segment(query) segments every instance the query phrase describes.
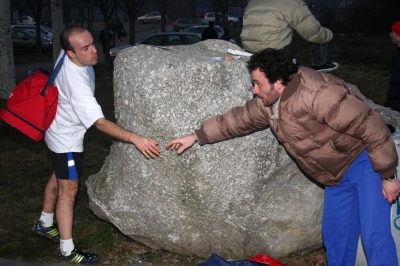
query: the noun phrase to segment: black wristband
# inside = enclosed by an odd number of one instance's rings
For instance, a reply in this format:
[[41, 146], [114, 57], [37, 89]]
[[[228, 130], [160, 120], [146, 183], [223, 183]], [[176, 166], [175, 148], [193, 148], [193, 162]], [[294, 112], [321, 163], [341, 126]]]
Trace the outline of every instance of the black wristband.
[[385, 179], [391, 182], [395, 181], [397, 178], [397, 174], [395, 174], [390, 177]]

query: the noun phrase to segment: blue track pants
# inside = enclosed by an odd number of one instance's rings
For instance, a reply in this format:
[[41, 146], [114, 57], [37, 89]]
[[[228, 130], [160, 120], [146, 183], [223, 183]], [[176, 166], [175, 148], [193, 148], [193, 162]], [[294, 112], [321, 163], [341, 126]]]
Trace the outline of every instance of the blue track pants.
[[383, 198], [382, 187], [382, 181], [378, 173], [374, 171], [367, 152], [363, 151], [351, 165], [338, 186], [325, 187], [325, 198], [322, 222], [322, 233], [325, 247], [326, 247], [328, 266], [354, 266], [356, 258], [358, 242], [360, 233], [368, 262], [368, 266], [399, 266], [396, 251], [395, 243], [391, 234], [390, 215], [390, 211], [391, 205]]

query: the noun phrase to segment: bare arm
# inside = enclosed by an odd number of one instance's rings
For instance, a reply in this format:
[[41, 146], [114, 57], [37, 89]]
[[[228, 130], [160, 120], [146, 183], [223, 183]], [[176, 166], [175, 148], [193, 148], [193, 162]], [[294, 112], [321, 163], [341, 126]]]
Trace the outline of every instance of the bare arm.
[[179, 154], [183, 153], [186, 149], [190, 148], [196, 141], [197, 143], [197, 138], [195, 134], [195, 133], [188, 135], [175, 139], [171, 141], [166, 145], [166, 149], [173, 150], [178, 150], [178, 154]]
[[160, 149], [157, 142], [151, 139], [145, 138], [139, 135], [138, 135], [131, 131], [127, 130], [120, 126], [104, 118], [99, 118], [94, 124], [99, 130], [111, 136], [120, 140], [134, 144], [137, 149], [147, 158], [154, 158], [159, 155]]

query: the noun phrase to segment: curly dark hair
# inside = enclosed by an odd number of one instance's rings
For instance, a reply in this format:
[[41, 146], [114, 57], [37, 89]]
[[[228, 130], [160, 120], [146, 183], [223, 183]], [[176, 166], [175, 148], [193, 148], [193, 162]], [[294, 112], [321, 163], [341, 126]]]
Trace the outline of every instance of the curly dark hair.
[[282, 84], [286, 86], [292, 79], [291, 75], [298, 71], [298, 66], [291, 62], [286, 56], [284, 50], [280, 50], [268, 48], [261, 51], [253, 54], [247, 64], [249, 71], [251, 72], [259, 68], [266, 76], [270, 83], [274, 83], [278, 80], [282, 79]]
[[70, 36], [76, 34], [86, 31], [87, 29], [81, 26], [77, 25], [71, 25], [73, 26], [68, 26], [68, 27], [64, 29], [60, 36], [60, 42], [61, 46], [65, 51], [69, 50], [75, 52], [74, 49], [74, 47], [70, 44], [69, 39]]

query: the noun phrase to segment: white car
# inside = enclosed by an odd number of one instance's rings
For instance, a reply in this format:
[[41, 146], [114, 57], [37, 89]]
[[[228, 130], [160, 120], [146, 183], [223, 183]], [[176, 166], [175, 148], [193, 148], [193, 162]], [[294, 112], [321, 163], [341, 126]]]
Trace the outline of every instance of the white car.
[[[184, 29], [183, 32], [187, 32], [196, 33], [201, 35], [204, 29], [208, 28], [208, 24], [207, 26], [202, 25], [204, 26], [194, 26]], [[219, 26], [214, 26], [214, 28], [216, 31], [218, 35], [218, 38], [222, 38], [221, 37], [224, 33], [224, 29]]]
[[[229, 26], [234, 26], [242, 22], [241, 21], [239, 18], [231, 16], [228, 16], [227, 18]], [[204, 19], [208, 21], [215, 22], [215, 12], [205, 13]], [[221, 23], [222, 21], [222, 14], [220, 13], [218, 13], [220, 18]]]
[[[152, 12], [150, 12], [143, 16], [138, 17], [137, 20], [140, 24], [153, 23], [161, 23], [161, 16], [160, 12], [156, 11]], [[167, 21], [167, 16], [166, 19]]]
[[21, 21], [19, 18], [17, 21], [18, 24], [30, 24], [35, 24], [35, 20], [32, 17], [25, 15], [23, 16], [22, 17], [22, 23], [21, 22]]

